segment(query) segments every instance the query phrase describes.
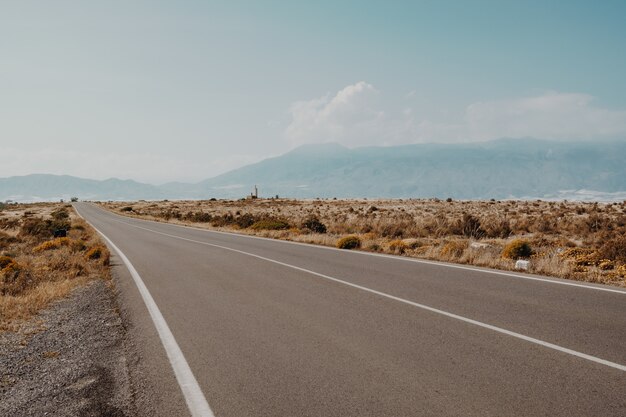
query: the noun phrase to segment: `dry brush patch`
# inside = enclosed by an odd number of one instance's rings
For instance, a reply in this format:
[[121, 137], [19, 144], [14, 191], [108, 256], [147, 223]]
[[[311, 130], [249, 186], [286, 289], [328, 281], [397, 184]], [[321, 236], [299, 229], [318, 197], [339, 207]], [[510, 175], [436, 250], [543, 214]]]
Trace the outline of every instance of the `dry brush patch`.
[[626, 203], [606, 203], [527, 201], [462, 201], [430, 199], [424, 200], [337, 200], [333, 199], [299, 200], [282, 199], [212, 200], [203, 201], [150, 201], [102, 203], [105, 207], [124, 215], [201, 227], [331, 246], [337, 246], [341, 239], [351, 236], [358, 237], [360, 244], [355, 249], [512, 270], [517, 259], [531, 260], [529, 272], [571, 279], [626, 286]]
[[[75, 214], [71, 206], [60, 203], [44, 203], [40, 204], [5, 205], [0, 212], [0, 330], [16, 330], [21, 322], [28, 319], [51, 302], [65, 296], [76, 287], [96, 278], [109, 278], [109, 253], [93, 229]], [[66, 236], [54, 238], [54, 233], [62, 230], [66, 230]], [[94, 251], [98, 251], [98, 256], [93, 255]]]

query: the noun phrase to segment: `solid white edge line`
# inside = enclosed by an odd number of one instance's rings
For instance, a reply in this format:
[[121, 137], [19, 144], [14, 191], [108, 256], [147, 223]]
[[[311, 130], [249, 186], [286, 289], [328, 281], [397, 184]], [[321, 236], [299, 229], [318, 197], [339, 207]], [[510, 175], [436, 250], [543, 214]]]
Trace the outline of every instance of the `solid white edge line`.
[[189, 229], [238, 237], [270, 241], [277, 243], [297, 245], [314, 248], [353, 254], [385, 258], [394, 260], [401, 261], [465, 270], [528, 280], [588, 289], [621, 294], [626, 296], [626, 290], [622, 290], [615, 288], [609, 288], [573, 282], [558, 278], [543, 278], [535, 276], [517, 274], [498, 270], [460, 265], [453, 264], [445, 262], [428, 260], [360, 251], [348, 251], [327, 246], [308, 243], [269, 238], [238, 233], [229, 232], [207, 229], [188, 225], [178, 224], [122, 215], [103, 208], [92, 203], [94, 205], [105, 212], [124, 219], [136, 220], [145, 222], [149, 222], [161, 225], [169, 225], [185, 229]]
[[448, 317], [497, 332], [561, 352], [590, 361], [623, 371], [626, 371], [626, 365], [616, 363], [541, 340], [469, 318], [408, 300], [346, 281], [297, 266], [285, 263], [251, 253], [215, 244], [199, 241], [165, 233], [126, 223], [130, 226], [173, 238], [222, 249], [238, 253], [290, 268], [313, 275], [370, 293], [422, 309]]
[[139, 274], [124, 253], [103, 233], [81, 215], [76, 207], [74, 208], [76, 213], [104, 238], [109, 245], [114, 249], [129, 271], [138, 289], [147, 308], [158, 333], [176, 377], [177, 381], [182, 392], [190, 412], [193, 417], [215, 417], [203, 393], [184, 356], [163, 316]]

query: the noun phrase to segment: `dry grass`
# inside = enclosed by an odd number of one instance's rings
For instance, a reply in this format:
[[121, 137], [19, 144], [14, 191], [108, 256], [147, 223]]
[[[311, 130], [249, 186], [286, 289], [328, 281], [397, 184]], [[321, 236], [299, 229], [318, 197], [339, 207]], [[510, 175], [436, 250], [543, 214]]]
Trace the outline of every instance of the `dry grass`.
[[[572, 279], [626, 286], [626, 203], [596, 203], [529, 201], [462, 201], [416, 200], [314, 200], [258, 199], [254, 200], [181, 201], [104, 203], [105, 207], [124, 215], [268, 237], [333, 246], [341, 239], [352, 234], [360, 239], [362, 250], [512, 270], [518, 258], [530, 259], [530, 272]], [[504, 247], [517, 240], [527, 243], [531, 252], [525, 246], [522, 251], [505, 252]], [[252, 227], [256, 224], [275, 227]]]
[[[51, 302], [67, 295], [75, 288], [95, 278], [109, 278], [108, 261], [109, 253], [102, 244], [94, 230], [75, 214], [70, 205], [47, 203], [45, 204], [14, 205], [4, 206], [0, 214], [0, 330], [17, 330], [21, 322], [28, 319]], [[59, 229], [68, 229], [66, 237], [54, 238], [52, 233]], [[99, 257], [89, 256], [90, 251], [99, 251]]]

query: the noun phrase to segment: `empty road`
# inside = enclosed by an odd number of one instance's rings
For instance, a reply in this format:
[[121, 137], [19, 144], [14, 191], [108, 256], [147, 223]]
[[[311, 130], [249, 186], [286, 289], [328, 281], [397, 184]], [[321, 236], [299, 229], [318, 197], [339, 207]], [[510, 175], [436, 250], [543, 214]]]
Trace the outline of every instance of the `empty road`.
[[541, 277], [510, 274], [386, 256], [380, 256], [202, 230], [122, 217], [85, 202], [74, 206], [81, 215], [107, 237], [121, 255], [114, 258], [121, 308], [129, 321], [129, 333], [138, 351], [134, 363], [138, 407], [144, 415], [298, 416], [626, 416], [626, 291], [616, 288]]

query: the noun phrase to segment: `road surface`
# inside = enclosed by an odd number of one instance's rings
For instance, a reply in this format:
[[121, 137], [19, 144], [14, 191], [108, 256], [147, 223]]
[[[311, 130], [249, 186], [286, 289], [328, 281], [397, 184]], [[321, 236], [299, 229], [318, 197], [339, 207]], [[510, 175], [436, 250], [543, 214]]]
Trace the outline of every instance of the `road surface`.
[[[141, 376], [136, 396], [141, 409], [150, 414], [171, 415], [266, 416], [626, 416], [626, 292], [616, 288], [534, 276], [528, 276], [347, 251], [202, 230], [123, 217], [86, 203], [77, 203], [77, 211], [110, 240], [123, 255], [115, 257], [122, 307], [132, 322], [129, 328], [139, 350], [137, 361]], [[144, 301], [147, 295], [153, 303], [151, 315]]]

